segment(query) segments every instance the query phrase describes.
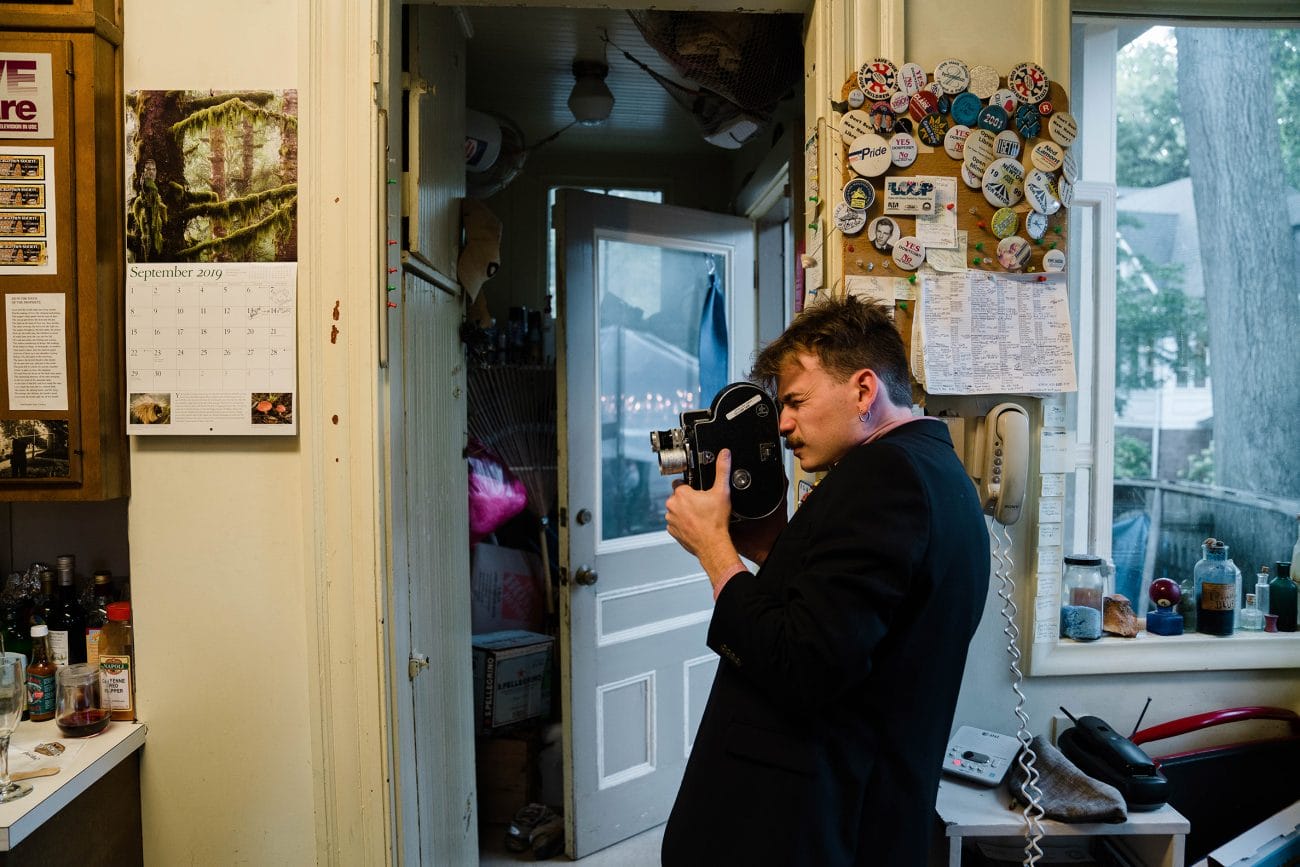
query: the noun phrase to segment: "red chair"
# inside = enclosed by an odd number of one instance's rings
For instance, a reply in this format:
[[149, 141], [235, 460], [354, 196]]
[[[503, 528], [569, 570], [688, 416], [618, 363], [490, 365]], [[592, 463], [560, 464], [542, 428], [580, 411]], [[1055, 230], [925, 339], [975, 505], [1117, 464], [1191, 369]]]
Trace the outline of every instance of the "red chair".
[[1190, 832], [1186, 841], [1186, 864], [1195, 863], [1223, 844], [1300, 799], [1300, 716], [1290, 709], [1256, 706], [1211, 711], [1159, 724], [1135, 733], [1131, 740], [1140, 745], [1233, 722], [1264, 719], [1288, 722], [1289, 735], [1195, 749], [1153, 757], [1169, 781], [1169, 803], [1190, 821]]

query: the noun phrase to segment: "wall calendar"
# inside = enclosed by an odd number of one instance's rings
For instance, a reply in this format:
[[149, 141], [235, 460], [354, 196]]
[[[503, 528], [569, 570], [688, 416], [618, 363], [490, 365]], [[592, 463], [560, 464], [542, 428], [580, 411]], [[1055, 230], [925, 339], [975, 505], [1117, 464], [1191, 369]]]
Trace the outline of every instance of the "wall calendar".
[[296, 433], [296, 262], [144, 263], [127, 265], [125, 340], [129, 434], [212, 435], [292, 435]]

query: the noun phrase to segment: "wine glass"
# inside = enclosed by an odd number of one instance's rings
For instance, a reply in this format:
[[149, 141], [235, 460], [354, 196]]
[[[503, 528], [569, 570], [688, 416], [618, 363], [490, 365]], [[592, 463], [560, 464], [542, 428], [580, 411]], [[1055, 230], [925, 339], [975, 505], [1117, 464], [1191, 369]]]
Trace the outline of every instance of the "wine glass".
[[18, 724], [27, 701], [24, 666], [24, 660], [20, 655], [0, 655], [0, 802], [8, 802], [25, 796], [33, 790], [30, 784], [12, 782], [10, 778], [8, 750], [11, 737]]

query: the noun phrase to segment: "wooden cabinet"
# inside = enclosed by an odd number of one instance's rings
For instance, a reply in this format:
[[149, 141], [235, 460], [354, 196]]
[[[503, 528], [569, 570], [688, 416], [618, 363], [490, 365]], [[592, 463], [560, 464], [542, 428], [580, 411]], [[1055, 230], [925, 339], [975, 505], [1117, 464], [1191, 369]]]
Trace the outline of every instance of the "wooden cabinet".
[[[5, 298], [0, 324], [6, 350], [0, 361], [0, 500], [105, 500], [127, 495], [129, 483], [122, 353], [122, 290], [124, 250], [122, 81], [120, 47], [120, 5], [118, 0], [75, 0], [69, 3], [8, 3], [0, 15], [0, 59], [13, 55], [48, 56], [53, 121], [46, 138], [12, 138], [14, 126], [3, 127], [5, 96], [12, 96], [15, 78], [0, 79], [0, 174], [32, 172], [30, 180], [0, 177], [0, 225], [8, 234], [0, 234], [0, 292]], [[16, 233], [42, 230], [41, 220], [28, 215], [25, 223], [12, 215], [42, 213], [50, 225], [43, 228], [54, 267], [23, 269], [13, 248]]]

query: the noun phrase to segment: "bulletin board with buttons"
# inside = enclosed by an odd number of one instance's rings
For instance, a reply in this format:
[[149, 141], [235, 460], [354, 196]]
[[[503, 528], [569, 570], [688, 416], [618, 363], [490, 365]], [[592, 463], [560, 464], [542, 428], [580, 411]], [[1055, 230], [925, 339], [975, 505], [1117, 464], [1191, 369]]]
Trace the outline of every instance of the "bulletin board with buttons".
[[[828, 227], [841, 235], [845, 292], [894, 305], [895, 321], [911, 356], [921, 402], [925, 393], [1048, 392], [1074, 390], [1074, 365], [1052, 362], [1065, 350], [1072, 356], [1065, 299], [1066, 217], [1079, 171], [1070, 146], [1079, 133], [1063, 88], [1036, 63], [1023, 61], [1003, 70], [947, 58], [930, 71], [913, 62], [897, 65], [884, 57], [867, 61], [844, 83], [833, 138], [838, 138], [843, 168], [838, 184], [820, 184]], [[922, 289], [981, 298], [992, 291], [1003, 314], [1011, 303], [1036, 325], [1046, 320], [1054, 333], [1047, 347], [1016, 346], [1013, 353], [1038, 367], [1026, 380], [962, 370], [959, 362], [950, 370], [923, 364], [911, 344], [916, 337], [917, 298]], [[1043, 304], [1061, 308], [1043, 315]], [[977, 308], [966, 316], [988, 316]]]

